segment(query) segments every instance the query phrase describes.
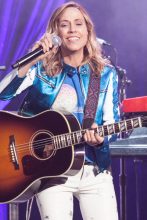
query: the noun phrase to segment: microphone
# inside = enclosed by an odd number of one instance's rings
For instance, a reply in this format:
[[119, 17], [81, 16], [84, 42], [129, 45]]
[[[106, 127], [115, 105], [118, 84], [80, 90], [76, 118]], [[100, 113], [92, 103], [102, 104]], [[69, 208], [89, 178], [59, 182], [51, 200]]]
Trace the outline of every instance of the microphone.
[[99, 38], [97, 37], [96, 39], [98, 43], [102, 45], [106, 45], [111, 46], [111, 44], [104, 40], [105, 39]]
[[[18, 60], [17, 60], [15, 64], [12, 65], [13, 70], [14, 69], [22, 66], [30, 62], [34, 59], [43, 54], [44, 54], [43, 49], [41, 46], [40, 47], [29, 53]], [[60, 46], [62, 42], [60, 37], [56, 35], [52, 35], [52, 41], [53, 47], [51, 49], [54, 47], [56, 47]]]

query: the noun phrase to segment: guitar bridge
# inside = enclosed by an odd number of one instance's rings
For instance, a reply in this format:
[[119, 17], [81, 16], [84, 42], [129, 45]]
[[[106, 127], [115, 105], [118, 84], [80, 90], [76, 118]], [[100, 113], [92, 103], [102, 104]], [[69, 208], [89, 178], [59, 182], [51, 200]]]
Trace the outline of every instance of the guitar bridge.
[[15, 140], [14, 135], [10, 135], [12, 136], [9, 136], [9, 145], [11, 157], [12, 162], [14, 165], [14, 167], [17, 171], [19, 168], [18, 158], [17, 155], [15, 145]]

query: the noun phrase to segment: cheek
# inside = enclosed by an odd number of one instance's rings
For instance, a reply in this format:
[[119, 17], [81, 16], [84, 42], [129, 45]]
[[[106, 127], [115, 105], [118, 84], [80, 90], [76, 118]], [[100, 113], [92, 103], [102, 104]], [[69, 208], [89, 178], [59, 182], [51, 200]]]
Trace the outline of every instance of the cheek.
[[60, 33], [58, 34], [61, 39], [62, 43], [62, 45], [65, 45], [65, 34], [62, 30], [62, 32], [58, 32]]
[[85, 28], [81, 30], [81, 32], [85, 39], [88, 39], [88, 33], [87, 28]]
[[83, 33], [83, 40], [85, 44], [87, 43], [88, 39], [88, 32], [86, 31], [84, 32]]
[[67, 33], [66, 30], [61, 30], [59, 29], [58, 33], [60, 38], [62, 39], [62, 37], [63, 39], [66, 34]]

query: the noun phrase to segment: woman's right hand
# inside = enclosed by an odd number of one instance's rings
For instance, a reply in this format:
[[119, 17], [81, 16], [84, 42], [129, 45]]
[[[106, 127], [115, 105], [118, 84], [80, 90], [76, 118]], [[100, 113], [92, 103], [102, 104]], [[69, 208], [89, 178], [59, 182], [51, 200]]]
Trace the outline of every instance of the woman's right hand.
[[52, 46], [53, 48], [52, 39], [52, 35], [48, 33], [44, 34], [42, 38], [34, 44], [33, 49], [32, 47], [32, 51], [40, 47], [44, 48], [43, 49], [44, 54], [41, 55], [33, 60], [29, 63], [24, 66], [21, 67], [18, 71], [18, 76], [20, 77], [24, 77], [28, 71], [31, 67], [32, 66], [37, 63], [37, 62], [42, 60], [53, 53], [55, 48], [54, 47], [51, 51]]

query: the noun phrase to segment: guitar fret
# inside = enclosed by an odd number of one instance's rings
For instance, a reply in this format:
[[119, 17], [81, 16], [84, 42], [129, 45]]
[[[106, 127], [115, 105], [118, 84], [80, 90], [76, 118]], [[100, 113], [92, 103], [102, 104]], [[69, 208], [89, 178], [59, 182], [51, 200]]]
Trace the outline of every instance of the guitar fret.
[[115, 133], [119, 133], [120, 131], [120, 123], [115, 123], [114, 126]]
[[54, 136], [52, 139], [53, 147], [56, 148], [55, 140]]
[[114, 128], [113, 124], [109, 124], [108, 126], [107, 124], [108, 132], [109, 135], [114, 134]]
[[131, 125], [133, 129], [133, 120], [131, 118]]
[[60, 140], [58, 135], [56, 138], [58, 145], [58, 149], [60, 149]]
[[133, 126], [132, 125], [132, 120], [126, 120], [126, 126], [127, 130], [132, 130]]
[[133, 120], [133, 127], [136, 128], [141, 126], [140, 123], [140, 122], [139, 118], [135, 118], [131, 120]]
[[57, 140], [59, 148], [60, 150], [61, 147], [61, 140], [59, 135], [57, 136]]
[[141, 117], [138, 117], [139, 125], [139, 127], [142, 127], [142, 122]]
[[71, 135], [72, 143], [75, 144], [76, 142], [74, 133], [71, 133]]
[[63, 135], [59, 135], [60, 143], [60, 148], [64, 148], [64, 142]]
[[127, 130], [129, 130], [133, 128], [132, 120], [126, 120], [126, 124]]
[[102, 125], [102, 127], [103, 137], [105, 134], [104, 133], [104, 129]]
[[81, 131], [77, 131], [76, 133], [75, 131], [75, 136], [78, 144], [79, 143], [80, 143], [82, 135]]
[[107, 130], [108, 136], [109, 134], [109, 126], [107, 125], [106, 124]]
[[121, 121], [120, 124], [120, 130], [121, 132], [126, 131], [126, 126], [124, 121]]
[[60, 135], [60, 141], [61, 145], [60, 148], [63, 147], [61, 148], [66, 147], [65, 135]]
[[103, 126], [104, 132], [105, 137], [106, 136], [109, 135], [107, 125], [105, 125]]
[[71, 134], [66, 134], [65, 136], [66, 138], [67, 146], [71, 146], [72, 144]]
[[104, 135], [104, 130], [103, 126], [98, 126], [97, 132], [99, 135], [99, 136], [103, 137]]
[[112, 125], [113, 129], [113, 133], [111, 134], [115, 134], [115, 127], [113, 123]]
[[124, 123], [124, 125], [127, 132], [128, 128], [127, 130], [127, 124], [125, 120]]
[[58, 141], [57, 136], [54, 136], [54, 143], [55, 149], [58, 149]]

